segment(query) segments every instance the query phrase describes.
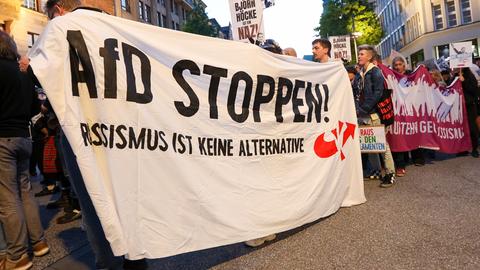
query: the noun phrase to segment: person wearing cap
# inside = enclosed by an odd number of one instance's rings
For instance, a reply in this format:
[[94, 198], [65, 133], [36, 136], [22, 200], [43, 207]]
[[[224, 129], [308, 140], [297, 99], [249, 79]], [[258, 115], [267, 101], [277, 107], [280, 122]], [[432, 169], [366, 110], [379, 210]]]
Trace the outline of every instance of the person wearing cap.
[[266, 39], [264, 43], [260, 45], [260, 47], [266, 50], [276, 54], [283, 54], [283, 50], [282, 49], [276, 41], [272, 39]]

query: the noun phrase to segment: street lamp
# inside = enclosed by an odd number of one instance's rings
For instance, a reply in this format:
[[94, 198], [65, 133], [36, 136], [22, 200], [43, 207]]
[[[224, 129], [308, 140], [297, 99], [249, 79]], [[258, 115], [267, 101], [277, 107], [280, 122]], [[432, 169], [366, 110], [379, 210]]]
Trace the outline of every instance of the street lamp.
[[362, 36], [362, 33], [360, 32], [352, 32], [351, 35], [354, 41], [355, 57], [358, 63], [358, 59], [357, 44], [356, 39], [361, 36]]
[[355, 29], [355, 16], [354, 12], [351, 11], [352, 23], [352, 33], [351, 33], [353, 40], [354, 38], [354, 42], [355, 56], [356, 62], [358, 62], [358, 58], [357, 45], [356, 39], [362, 35], [362, 33], [360, 32], [356, 32]]

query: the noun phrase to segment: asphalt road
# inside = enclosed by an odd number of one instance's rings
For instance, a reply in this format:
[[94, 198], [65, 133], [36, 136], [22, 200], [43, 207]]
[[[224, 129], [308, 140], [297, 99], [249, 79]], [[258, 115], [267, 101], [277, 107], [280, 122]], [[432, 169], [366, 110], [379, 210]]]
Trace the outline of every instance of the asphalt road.
[[[242, 243], [155, 260], [149, 260], [150, 269], [355, 269], [480, 269], [480, 159], [437, 155], [437, 158], [422, 167], [411, 166], [407, 168], [407, 176], [398, 179], [396, 185], [387, 189], [379, 188], [379, 181], [365, 181], [365, 190], [368, 202], [363, 205], [341, 209], [334, 215], [291, 231], [280, 233], [273, 243], [254, 249], [246, 247]], [[53, 249], [52, 254], [34, 261], [35, 265], [34, 269], [42, 269], [49, 265], [48, 269], [93, 269], [93, 256], [78, 222], [62, 226], [54, 224], [53, 217], [59, 214], [50, 212], [42, 207], [41, 211], [46, 218], [47, 238]]]

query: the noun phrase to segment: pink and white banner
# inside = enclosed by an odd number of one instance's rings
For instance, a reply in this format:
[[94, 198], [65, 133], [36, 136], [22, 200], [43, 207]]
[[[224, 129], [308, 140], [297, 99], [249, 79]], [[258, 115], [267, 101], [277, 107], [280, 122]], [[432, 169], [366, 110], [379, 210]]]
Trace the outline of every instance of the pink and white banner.
[[393, 152], [402, 152], [422, 148], [438, 150], [445, 153], [456, 153], [471, 150], [471, 143], [461, 81], [456, 80], [446, 88], [438, 85], [425, 67], [421, 66], [409, 75], [402, 75], [383, 65], [379, 65], [387, 82], [388, 88], [393, 90], [392, 97], [394, 106], [395, 118], [395, 123], [387, 128], [387, 139]]

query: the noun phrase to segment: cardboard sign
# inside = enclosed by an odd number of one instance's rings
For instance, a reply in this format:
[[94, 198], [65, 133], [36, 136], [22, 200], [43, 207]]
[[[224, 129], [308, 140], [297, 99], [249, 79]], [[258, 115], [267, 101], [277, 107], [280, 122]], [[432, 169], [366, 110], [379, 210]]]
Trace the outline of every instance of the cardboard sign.
[[472, 54], [473, 52], [472, 43], [471, 41], [469, 42], [450, 43], [450, 68], [458, 68], [467, 67], [472, 65]]
[[246, 42], [250, 42], [249, 38], [262, 41], [264, 37], [263, 22], [263, 13], [264, 5], [263, 1], [259, 0], [230, 0], [229, 2], [230, 6], [232, 26], [232, 31], [234, 40]]
[[329, 39], [332, 45], [331, 52], [331, 58], [339, 60], [347, 59], [345, 60], [351, 61], [352, 57], [351, 53], [350, 40], [350, 36], [346, 35], [342, 36], [333, 36], [329, 37]]
[[359, 135], [361, 150], [362, 153], [384, 153], [386, 150], [386, 144], [385, 127], [382, 125], [378, 126], [359, 126], [360, 135]]

